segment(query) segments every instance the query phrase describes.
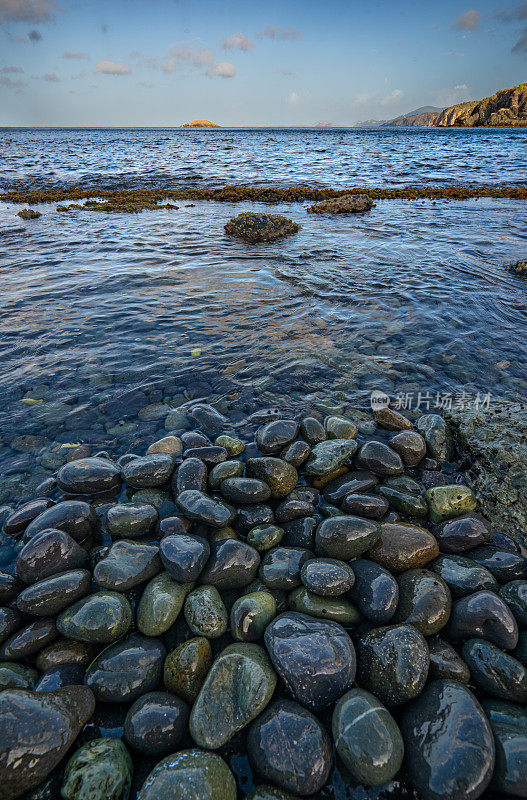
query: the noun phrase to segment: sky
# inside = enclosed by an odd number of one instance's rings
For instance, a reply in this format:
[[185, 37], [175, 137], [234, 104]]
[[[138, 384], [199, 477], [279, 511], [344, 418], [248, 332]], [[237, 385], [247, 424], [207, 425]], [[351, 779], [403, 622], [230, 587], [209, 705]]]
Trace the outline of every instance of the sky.
[[527, 2], [508, 5], [491, 0], [427, 2], [420, 0], [211, 0], [0, 0], [0, 126], [176, 126], [196, 118], [206, 118], [224, 126], [349, 125], [368, 119], [390, 119], [425, 105], [442, 107], [470, 99], [478, 99], [527, 80]]

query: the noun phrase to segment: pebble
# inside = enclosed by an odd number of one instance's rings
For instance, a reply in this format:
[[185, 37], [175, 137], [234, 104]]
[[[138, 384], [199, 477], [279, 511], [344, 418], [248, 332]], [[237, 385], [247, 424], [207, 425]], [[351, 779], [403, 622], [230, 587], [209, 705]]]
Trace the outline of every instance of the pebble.
[[211, 489], [216, 489], [220, 488], [223, 481], [228, 478], [240, 477], [243, 475], [244, 467], [242, 462], [234, 460], [228, 460], [214, 466], [210, 472], [208, 478], [208, 483]]
[[264, 553], [273, 548], [279, 545], [284, 535], [284, 529], [274, 525], [257, 525], [249, 530], [247, 534], [247, 543], [260, 553]]
[[316, 546], [320, 554], [332, 558], [339, 558], [346, 561], [359, 556], [374, 546], [381, 536], [381, 527], [377, 522], [357, 517], [344, 515], [326, 519], [319, 525], [316, 531]]
[[343, 417], [335, 416], [327, 416], [324, 422], [324, 426], [328, 439], [332, 440], [339, 439], [356, 439], [358, 432], [358, 427], [354, 422]]
[[23, 533], [30, 522], [50, 507], [55, 505], [54, 501], [47, 498], [38, 498], [24, 504], [8, 515], [3, 524], [3, 532], [9, 536], [18, 536]]
[[84, 567], [87, 559], [86, 551], [70, 536], [65, 531], [50, 529], [35, 535], [19, 552], [16, 563], [16, 573], [20, 579], [29, 584], [33, 583], [59, 573]]
[[509, 797], [527, 797], [527, 728], [521, 728], [501, 723], [491, 723], [496, 749], [496, 758], [494, 772], [490, 788]]
[[427, 490], [426, 494], [429, 510], [429, 517], [432, 522], [440, 522], [444, 520], [470, 513], [476, 508], [477, 502], [476, 498], [472, 490], [468, 487], [461, 484], [455, 484], [451, 485], [436, 486]]
[[345, 561], [327, 558], [316, 558], [305, 562], [301, 569], [300, 579], [305, 587], [310, 591], [322, 597], [339, 597], [351, 589], [355, 580], [353, 569]]
[[86, 502], [73, 500], [58, 503], [44, 511], [34, 519], [25, 529], [24, 537], [27, 542], [36, 534], [48, 529], [56, 529], [66, 532], [77, 542], [82, 542], [89, 536], [96, 523], [96, 514], [93, 507]]
[[463, 646], [463, 657], [470, 671], [472, 683], [492, 696], [508, 701], [523, 704], [527, 703], [527, 669], [515, 658], [489, 642], [482, 639], [469, 639]]
[[315, 538], [316, 530], [320, 521], [319, 517], [309, 516], [283, 523], [283, 529], [284, 533], [281, 542], [282, 546], [297, 547], [304, 548], [310, 550], [315, 550]]
[[226, 461], [228, 454], [225, 448], [212, 445], [204, 445], [206, 446], [193, 447], [186, 449], [183, 455], [183, 459], [192, 458], [197, 458], [204, 462], [208, 468], [212, 468], [217, 465]]
[[295, 420], [282, 419], [272, 421], [263, 426], [256, 432], [255, 439], [258, 449], [265, 454], [274, 454], [289, 446], [297, 437], [299, 429], [299, 425]]
[[391, 507], [397, 511], [410, 517], [426, 517], [428, 514], [428, 504], [425, 498], [423, 489], [415, 480], [403, 475], [385, 479], [382, 485], [378, 487], [379, 494], [388, 501]]
[[335, 439], [325, 442], [321, 442], [313, 447], [310, 455], [305, 465], [305, 470], [308, 475], [320, 476], [324, 477], [330, 475], [339, 468], [344, 466], [354, 455], [358, 447], [357, 442], [353, 439]]
[[363, 494], [374, 488], [379, 480], [370, 472], [366, 470], [355, 470], [344, 474], [327, 484], [324, 489], [324, 496], [327, 501], [339, 505], [348, 494]]
[[182, 514], [190, 520], [217, 528], [222, 528], [231, 524], [234, 520], [236, 516], [236, 512], [232, 507], [221, 501], [213, 499], [201, 491], [195, 490], [184, 490], [178, 496], [176, 500], [177, 505]]
[[386, 627], [376, 628], [361, 636], [358, 643], [359, 684], [370, 691], [386, 705], [395, 706], [402, 704], [418, 696], [422, 691], [426, 682], [429, 666], [429, 651], [425, 638], [412, 625], [395, 625]]
[[237, 599], [232, 606], [230, 617], [230, 627], [233, 638], [239, 641], [252, 642], [261, 639], [268, 625], [276, 615], [276, 600], [268, 591], [258, 591], [249, 593]]
[[124, 724], [124, 738], [127, 744], [135, 751], [148, 756], [161, 756], [175, 751], [186, 733], [188, 725], [190, 710], [187, 704], [181, 699], [168, 692], [154, 691], [145, 694], [137, 699], [131, 706], [127, 713]]
[[263, 502], [269, 499], [271, 495], [270, 487], [262, 481], [254, 478], [233, 477], [224, 479], [221, 484], [221, 492], [228, 502], [243, 505]]
[[78, 601], [61, 613], [57, 619], [57, 629], [61, 634], [69, 639], [82, 642], [104, 644], [109, 644], [123, 637], [129, 630], [132, 620], [132, 612], [129, 601], [122, 595], [114, 592], [101, 591]]
[[181, 583], [192, 583], [200, 576], [210, 555], [210, 547], [207, 540], [198, 536], [183, 534], [169, 535], [162, 539], [159, 548], [160, 557], [164, 567], [173, 579]]
[[227, 646], [214, 662], [192, 708], [190, 719], [190, 733], [197, 744], [206, 749], [216, 749], [228, 743], [236, 733], [245, 727], [262, 712], [272, 697], [277, 681], [276, 675], [263, 648], [258, 645], [250, 643], [241, 643]]
[[488, 589], [494, 592], [498, 587], [497, 582], [491, 572], [470, 559], [466, 557], [453, 555], [441, 555], [429, 565], [430, 570], [438, 574], [445, 581], [454, 597], [460, 597], [474, 593], [479, 590]]
[[46, 645], [56, 639], [58, 635], [54, 619], [50, 618], [43, 618], [31, 623], [25, 627], [19, 630], [4, 642], [0, 648], [0, 660], [13, 661], [17, 661], [22, 660], [38, 652]]
[[217, 437], [214, 443], [218, 446], [225, 448], [230, 457], [241, 454], [245, 449], [244, 443], [239, 439], [235, 437], [224, 434]]
[[210, 639], [215, 639], [223, 635], [227, 629], [228, 623], [228, 614], [222, 599], [216, 587], [212, 586], [201, 586], [190, 593], [185, 600], [184, 613], [186, 621], [191, 631], [197, 636], [204, 636]]
[[307, 461], [311, 452], [311, 447], [305, 442], [301, 440], [297, 440], [294, 442], [281, 452], [281, 458], [293, 466], [298, 469], [300, 467]]
[[411, 431], [413, 426], [410, 421], [396, 410], [386, 406], [386, 407], [373, 409], [373, 413], [378, 426], [392, 431], [394, 430], [399, 431], [407, 430]]
[[42, 782], [61, 760], [73, 744], [85, 723], [92, 716], [95, 706], [94, 695], [86, 686], [74, 686], [47, 693], [37, 693], [21, 690], [7, 690], [0, 693], [0, 779], [3, 800], [12, 800]]
[[137, 800], [206, 800], [236, 800], [237, 794], [234, 778], [227, 765], [219, 755], [194, 749], [181, 751], [166, 757], [157, 764], [147, 777], [138, 795]]
[[196, 458], [187, 458], [177, 469], [172, 478], [172, 488], [178, 496], [185, 491], [192, 491], [205, 492], [207, 487], [207, 468], [203, 461]]
[[9, 689], [32, 690], [34, 689], [40, 677], [38, 671], [28, 666], [7, 662], [0, 662], [0, 692]]
[[156, 524], [158, 520], [158, 512], [152, 505], [130, 504], [116, 504], [109, 509], [106, 516], [106, 525], [107, 529], [113, 538], [136, 539], [145, 537], [153, 533]]
[[120, 486], [121, 482], [120, 468], [117, 464], [102, 458], [94, 457], [90, 458], [83, 458], [67, 463], [58, 470], [56, 478], [58, 487], [63, 491], [70, 494], [95, 494], [101, 492], [110, 491]]
[[407, 570], [425, 567], [435, 558], [439, 555], [439, 550], [436, 540], [428, 530], [408, 523], [385, 523], [380, 526], [381, 530], [381, 535], [369, 551], [369, 559], [378, 563], [393, 573], [399, 573]]
[[430, 636], [439, 632], [448, 622], [451, 609], [451, 596], [448, 586], [437, 574], [425, 569], [407, 570], [398, 578], [399, 594], [399, 600], [393, 622], [411, 624], [425, 636]]
[[429, 680], [448, 679], [455, 680], [464, 684], [468, 684], [470, 680], [470, 672], [467, 665], [461, 658], [450, 644], [444, 640], [439, 639], [428, 642], [430, 657]]
[[16, 609], [0, 607], [0, 644], [6, 640], [22, 626], [22, 616]]
[[355, 676], [356, 666], [355, 651], [351, 639], [343, 628], [335, 622], [313, 618], [304, 614], [289, 611], [276, 617], [266, 629], [264, 640], [272, 662], [279, 676], [293, 699], [310, 709], [316, 711], [326, 707], [352, 687]]
[[357, 606], [362, 615], [373, 624], [384, 625], [392, 619], [397, 607], [399, 596], [399, 589], [397, 581], [390, 572], [374, 562], [366, 559], [360, 559], [352, 562], [352, 567], [355, 577], [355, 581], [350, 593], [350, 597]]
[[181, 455], [183, 447], [181, 439], [178, 436], [168, 435], [153, 443], [149, 446], [146, 452], [147, 455], [163, 453], [171, 456], [174, 458]]
[[254, 548], [244, 542], [229, 538], [215, 542], [211, 546], [209, 559], [205, 568], [201, 574], [200, 579], [201, 583], [211, 585], [221, 590], [239, 589], [248, 585], [256, 576], [260, 563], [260, 556]]
[[435, 532], [435, 536], [438, 542], [441, 552], [456, 554], [463, 553], [475, 547], [484, 543], [492, 538], [493, 532], [489, 524], [485, 522], [482, 518], [475, 515], [469, 515], [442, 523]]
[[91, 585], [91, 573], [85, 569], [79, 569], [54, 575], [32, 584], [21, 592], [17, 599], [17, 607], [22, 613], [42, 617], [58, 614], [65, 608], [89, 593]]
[[488, 569], [499, 582], [506, 582], [517, 579], [527, 578], [527, 559], [520, 555], [512, 552], [494, 548], [487, 545], [482, 545], [470, 551], [470, 557], [480, 565]]
[[426, 455], [426, 443], [423, 437], [415, 431], [405, 430], [390, 438], [389, 445], [393, 450], [399, 454], [403, 462], [406, 467], [413, 467], [420, 463]]
[[323, 424], [317, 419], [313, 417], [307, 417], [302, 420], [300, 426], [300, 434], [311, 447], [327, 439], [327, 435]]
[[249, 458], [246, 465], [246, 472], [248, 477], [255, 478], [265, 483], [269, 486], [272, 498], [282, 498], [289, 494], [297, 485], [298, 475], [296, 468], [291, 464], [279, 458], [269, 456], [261, 457]]
[[393, 476], [402, 474], [404, 470], [404, 465], [398, 453], [382, 442], [371, 440], [362, 446], [357, 455], [356, 462], [359, 467], [381, 477]]
[[267, 780], [272, 781], [285, 790], [297, 793], [303, 796], [313, 794], [321, 789], [328, 779], [333, 763], [331, 743], [327, 733], [318, 720], [311, 712], [290, 700], [279, 700], [268, 707], [252, 725], [247, 738], [247, 744], [249, 759], [253, 768]]
[[425, 800], [474, 800], [482, 795], [491, 780], [495, 757], [495, 747], [490, 725], [474, 695], [459, 682], [447, 680], [437, 680], [428, 685], [419, 699], [411, 703], [402, 715], [400, 724], [405, 746], [407, 768], [410, 780]]
[[69, 760], [66, 766], [61, 792], [62, 800], [128, 800], [132, 783], [133, 765], [131, 757], [122, 741], [114, 738], [99, 738], [88, 742], [79, 748]]
[[268, 589], [291, 590], [301, 585], [301, 570], [305, 562], [314, 557], [313, 553], [305, 548], [289, 547], [280, 546], [267, 552], [262, 559], [259, 571], [259, 577]]
[[174, 469], [174, 459], [169, 455], [161, 453], [136, 458], [123, 466], [121, 472], [122, 478], [128, 485], [138, 489], [159, 487], [165, 484], [169, 480]]
[[440, 461], [447, 461], [450, 457], [452, 453], [452, 439], [449, 426], [441, 416], [436, 414], [427, 414], [418, 419], [416, 425], [425, 440], [428, 452], [431, 457]]
[[150, 579], [162, 570], [162, 564], [159, 555], [159, 546], [145, 544], [134, 541], [120, 540], [112, 545], [106, 556], [94, 567], [93, 578], [100, 587], [113, 591], [124, 592]]
[[305, 614], [317, 618], [332, 620], [339, 623], [345, 627], [352, 627], [358, 624], [361, 620], [361, 616], [357, 609], [347, 599], [341, 598], [320, 597], [303, 586], [296, 589], [289, 594], [287, 601], [288, 608], [293, 611]]
[[85, 667], [90, 663], [95, 654], [92, 646], [87, 643], [80, 642], [64, 638], [59, 638], [41, 650], [35, 662], [37, 669], [44, 671], [50, 668], [64, 664], [73, 664]]
[[523, 626], [527, 626], [527, 580], [515, 580], [507, 583], [500, 587], [499, 594], [513, 613], [519, 625]]
[[355, 688], [346, 693], [337, 703], [333, 712], [332, 723], [333, 738], [339, 755], [350, 772], [362, 784], [368, 786], [380, 786], [391, 781], [401, 767], [404, 754], [404, 746], [401, 734], [396, 722], [389, 712], [374, 695], [360, 688]]
[[501, 598], [491, 591], [483, 590], [474, 593], [458, 600], [453, 604], [449, 626], [449, 635], [454, 641], [472, 638], [481, 638], [489, 641], [501, 648], [508, 650], [514, 649], [518, 642], [518, 625], [511, 611]]
[[389, 506], [388, 500], [383, 497], [369, 495], [355, 494], [353, 493], [346, 496], [342, 502], [341, 506], [341, 510], [346, 514], [375, 519], [379, 519], [385, 515], [388, 510]]
[[173, 579], [168, 572], [162, 572], [149, 582], [143, 592], [137, 610], [137, 626], [140, 632], [146, 636], [157, 637], [169, 630], [178, 617], [183, 607], [186, 597], [193, 587], [191, 583], [182, 584]]
[[127, 639], [114, 644], [102, 651], [90, 665], [86, 671], [85, 682], [91, 688], [97, 699], [104, 702], [127, 703], [156, 688], [161, 678], [166, 651], [160, 640], [132, 633]]
[[167, 689], [180, 697], [188, 703], [193, 704], [197, 697], [212, 663], [212, 654], [209, 640], [204, 637], [197, 637], [188, 640], [179, 645], [168, 654], [164, 664], [164, 683]]

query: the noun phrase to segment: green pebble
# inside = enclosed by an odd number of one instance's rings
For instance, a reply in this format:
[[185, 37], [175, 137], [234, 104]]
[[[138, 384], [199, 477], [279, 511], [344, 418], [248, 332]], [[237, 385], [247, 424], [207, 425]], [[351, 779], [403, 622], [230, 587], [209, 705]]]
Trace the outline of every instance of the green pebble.
[[222, 447], [226, 449], [229, 456], [233, 456], [238, 455], [244, 451], [245, 447], [244, 443], [238, 438], [224, 434], [217, 437], [215, 441], [215, 445]]
[[67, 763], [61, 791], [61, 795], [64, 800], [128, 800], [130, 792], [133, 772], [133, 765], [132, 760], [126, 747], [120, 739], [110, 738], [100, 738], [91, 741], [81, 747], [74, 754]]
[[427, 490], [426, 495], [429, 508], [429, 517], [432, 522], [436, 523], [446, 519], [457, 517], [471, 512], [476, 508], [477, 502], [476, 498], [472, 490], [467, 486], [460, 484], [453, 484], [451, 485], [433, 487]]
[[323, 597], [315, 594], [302, 586], [292, 591], [287, 598], [287, 605], [290, 610], [318, 618], [331, 620], [340, 624], [346, 627], [351, 627], [359, 624], [362, 618], [360, 613], [352, 603], [341, 597], [337, 598]]
[[244, 470], [244, 466], [242, 462], [235, 460], [228, 460], [214, 466], [209, 475], [209, 486], [213, 489], [219, 488], [223, 480], [230, 477], [242, 477]]
[[272, 525], [260, 525], [251, 529], [247, 535], [247, 543], [256, 549], [259, 553], [266, 552], [279, 544], [284, 535], [284, 530], [278, 526]]
[[235, 601], [232, 607], [230, 617], [231, 634], [235, 640], [249, 642], [256, 641], [262, 637], [268, 625], [276, 615], [276, 602], [273, 596], [267, 591], [259, 591], [242, 596]]
[[186, 597], [193, 587], [193, 584], [179, 584], [167, 572], [163, 572], [152, 579], [147, 585], [143, 592], [137, 611], [137, 627], [146, 636], [156, 637], [165, 632], [174, 624], [182, 608]]

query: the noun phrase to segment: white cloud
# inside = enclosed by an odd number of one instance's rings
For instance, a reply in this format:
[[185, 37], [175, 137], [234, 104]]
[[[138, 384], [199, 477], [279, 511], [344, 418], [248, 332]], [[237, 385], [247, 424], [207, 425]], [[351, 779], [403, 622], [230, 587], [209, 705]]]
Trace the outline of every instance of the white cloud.
[[160, 67], [165, 73], [171, 73], [177, 70], [180, 66], [186, 65], [193, 69], [211, 69], [214, 62], [214, 53], [205, 47], [193, 42], [189, 43], [182, 43], [170, 49], [170, 60]]
[[87, 54], [80, 52], [72, 52], [68, 51], [63, 53], [62, 57], [63, 59], [82, 60], [88, 60], [91, 58]]
[[282, 28], [272, 25], [268, 25], [263, 32], [259, 34], [260, 38], [264, 37], [272, 39], [291, 40], [302, 38], [302, 32], [298, 29], [290, 27]]
[[253, 49], [255, 45], [245, 33], [240, 31], [223, 39], [222, 44], [222, 49], [236, 49], [247, 52]]
[[287, 103], [291, 105], [296, 105], [300, 102], [300, 98], [299, 94], [295, 91], [291, 91], [293, 92], [290, 92], [287, 98]]
[[463, 92], [468, 91], [468, 86], [465, 84], [459, 84], [461, 85], [457, 85], [454, 87], [454, 91], [459, 91]]
[[39, 23], [47, 21], [51, 19], [54, 11], [59, 9], [58, 3], [53, 0], [0, 0], [0, 21], [28, 22]]
[[390, 94], [386, 96], [380, 101], [381, 105], [385, 106], [390, 105], [397, 102], [402, 98], [404, 94], [401, 89], [394, 89]]
[[131, 69], [127, 65], [122, 62], [114, 62], [110, 60], [102, 60], [97, 63], [94, 73], [96, 73], [119, 76], [131, 74]]
[[231, 63], [226, 61], [221, 61], [216, 64], [212, 69], [209, 74], [213, 76], [217, 76], [225, 78], [231, 78], [236, 74], [236, 70], [235, 66]]
[[462, 14], [455, 20], [454, 25], [458, 30], [465, 31], [475, 31], [478, 29], [481, 13], [477, 10], [473, 9], [467, 11]]

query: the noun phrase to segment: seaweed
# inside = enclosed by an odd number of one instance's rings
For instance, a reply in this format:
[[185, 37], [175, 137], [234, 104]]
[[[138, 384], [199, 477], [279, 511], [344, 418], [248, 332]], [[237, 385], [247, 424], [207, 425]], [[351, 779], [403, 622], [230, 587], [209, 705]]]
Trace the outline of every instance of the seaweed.
[[299, 231], [301, 226], [284, 216], [278, 215], [270, 215], [247, 212], [239, 215], [233, 218], [224, 226], [225, 232], [229, 235], [239, 238], [249, 243], [268, 242], [291, 235]]
[[324, 214], [340, 214], [361, 213], [369, 211], [375, 205], [372, 199], [366, 195], [355, 196], [349, 194], [323, 201], [315, 204], [311, 206], [307, 209], [307, 213]]
[[17, 217], [18, 216], [25, 220], [36, 219], [43, 215], [41, 213], [32, 209], [26, 208], [28, 209], [23, 209], [17, 213]]

